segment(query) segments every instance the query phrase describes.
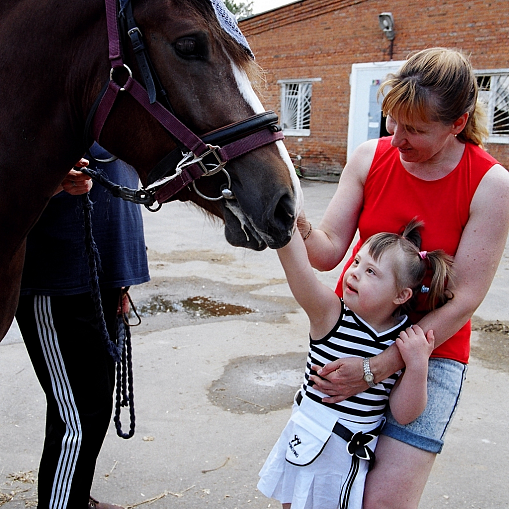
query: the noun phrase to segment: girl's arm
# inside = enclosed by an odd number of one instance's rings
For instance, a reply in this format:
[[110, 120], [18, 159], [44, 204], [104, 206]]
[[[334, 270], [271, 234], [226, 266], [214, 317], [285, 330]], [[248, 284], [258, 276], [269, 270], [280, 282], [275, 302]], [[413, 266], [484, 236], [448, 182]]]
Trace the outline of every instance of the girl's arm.
[[313, 339], [321, 339], [332, 330], [340, 315], [341, 309], [341, 304], [340, 300], [333, 290], [322, 283], [318, 280], [309, 261], [304, 242], [299, 234], [295, 233], [289, 243], [284, 247], [277, 250], [279, 258], [283, 267], [291, 290], [296, 300], [310, 318], [310, 334]]
[[395, 419], [401, 424], [408, 424], [417, 418], [425, 409], [427, 402], [427, 385], [428, 361], [434, 346], [434, 338], [432, 329], [425, 335], [423, 331], [419, 326], [415, 325], [401, 332], [396, 341], [396, 345], [405, 363], [405, 370], [393, 389], [389, 400], [391, 411]]
[[[495, 165], [489, 170], [480, 183], [472, 201], [470, 209], [470, 216], [462, 235], [454, 260], [454, 284], [450, 287], [455, 297], [442, 307], [427, 314], [419, 323], [424, 332], [434, 331], [436, 348], [459, 330], [471, 317], [486, 295], [493, 279], [505, 247], [509, 225], [509, 174], [501, 165]], [[317, 383], [317, 389], [332, 397], [327, 402], [337, 402], [366, 389], [367, 385], [362, 379], [363, 373], [362, 360], [352, 358], [334, 362], [325, 366], [319, 373], [321, 377], [328, 376], [328, 381], [318, 377], [311, 377]], [[405, 365], [397, 347], [393, 345], [381, 354], [370, 359], [370, 367], [377, 381], [383, 380]]]

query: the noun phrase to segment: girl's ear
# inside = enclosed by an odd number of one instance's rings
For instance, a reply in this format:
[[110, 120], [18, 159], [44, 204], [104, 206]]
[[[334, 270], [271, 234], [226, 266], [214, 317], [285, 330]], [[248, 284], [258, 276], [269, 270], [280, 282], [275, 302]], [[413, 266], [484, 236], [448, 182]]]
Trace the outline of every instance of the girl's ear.
[[403, 304], [411, 298], [413, 294], [413, 292], [411, 288], [404, 288], [404, 289], [400, 291], [398, 295], [393, 302], [395, 304], [399, 306]]

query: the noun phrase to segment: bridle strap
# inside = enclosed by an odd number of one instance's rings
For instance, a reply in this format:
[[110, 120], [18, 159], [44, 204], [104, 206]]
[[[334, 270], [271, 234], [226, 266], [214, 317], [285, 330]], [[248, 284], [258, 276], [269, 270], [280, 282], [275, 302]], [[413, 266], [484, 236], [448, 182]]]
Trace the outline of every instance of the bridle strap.
[[[275, 142], [284, 138], [282, 131], [271, 131], [267, 128], [262, 131], [256, 132], [236, 141], [217, 149], [215, 152], [222, 162], [218, 166], [224, 167], [226, 162], [261, 147]], [[205, 174], [200, 162], [195, 162], [184, 169], [178, 174], [171, 177], [165, 177], [171, 179], [167, 182], [163, 182], [164, 178], [147, 187], [145, 191], [150, 192], [155, 191], [154, 196], [158, 203], [163, 203], [169, 200], [174, 195], [192, 182]]]
[[127, 33], [131, 41], [132, 46], [138, 66], [141, 75], [151, 104], [155, 102], [157, 97], [157, 93], [148, 53], [146, 50], [141, 31], [137, 26], [133, 15], [131, 2], [130, 1], [126, 3], [124, 11], [124, 21], [125, 19]]
[[151, 104], [147, 92], [135, 79], [130, 77], [123, 88], [148, 112], [168, 131], [176, 138], [189, 150], [198, 156], [207, 151], [207, 147], [205, 143], [162, 105], [158, 102]]
[[[277, 115], [271, 111], [264, 112], [213, 131], [201, 136], [202, 141], [208, 145], [217, 146], [215, 145], [224, 146], [263, 129], [268, 129], [269, 131], [276, 132], [282, 129], [277, 125], [278, 119]], [[175, 149], [165, 156], [150, 172], [147, 177], [147, 185], [150, 185], [159, 180], [169, 175], [177, 166], [182, 159], [184, 151]]]
[[117, 3], [116, 0], [105, 0], [107, 28], [109, 45], [109, 58], [112, 68], [122, 67], [123, 65], [120, 40], [118, 28]]
[[110, 113], [114, 103], [120, 90], [120, 88], [111, 78], [106, 88], [103, 93], [102, 97], [98, 103], [97, 107], [95, 110], [92, 122], [92, 135], [94, 140], [98, 140], [102, 131], [102, 129]]

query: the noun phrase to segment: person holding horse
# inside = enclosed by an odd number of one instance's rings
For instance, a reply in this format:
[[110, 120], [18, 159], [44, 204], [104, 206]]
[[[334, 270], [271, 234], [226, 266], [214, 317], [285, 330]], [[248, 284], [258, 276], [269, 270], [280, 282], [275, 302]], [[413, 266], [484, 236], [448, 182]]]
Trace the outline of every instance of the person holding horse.
[[[382, 109], [387, 118], [387, 129], [391, 136], [366, 142], [357, 148], [344, 169], [336, 192], [318, 228], [314, 229], [302, 214], [298, 221], [312, 266], [320, 270], [330, 270], [342, 261], [358, 229], [360, 239], [346, 265], [347, 271], [363, 242], [373, 234], [383, 231], [396, 232], [414, 216], [425, 223], [422, 239], [422, 250], [442, 249], [454, 258], [455, 280], [448, 285], [455, 297], [438, 309], [428, 312], [421, 306], [410, 318], [426, 333], [432, 329], [435, 337], [435, 348], [429, 361], [428, 404], [422, 415], [410, 424], [402, 425], [388, 412], [387, 421], [377, 445], [375, 468], [368, 474], [365, 488], [364, 509], [411, 509], [417, 507], [436, 456], [442, 449], [445, 436], [458, 402], [467, 368], [470, 339], [470, 319], [489, 289], [504, 249], [509, 227], [509, 174], [495, 159], [481, 148], [488, 134], [483, 107], [478, 101], [477, 81], [469, 60], [458, 51], [444, 48], [430, 48], [413, 54], [395, 75], [390, 75], [380, 88], [384, 95]], [[337, 403], [366, 390], [371, 372], [377, 384], [406, 365], [396, 345], [370, 359], [368, 370], [360, 358], [339, 359], [323, 367], [316, 366], [317, 374], [309, 376], [317, 390], [327, 395], [324, 402]], [[337, 288], [337, 293], [342, 294], [342, 276]]]
[[[72, 170], [60, 187], [66, 191], [55, 195], [28, 236], [21, 292], [16, 318], [32, 363], [47, 400], [46, 433], [38, 475], [38, 509], [120, 509], [120, 506], [99, 502], [90, 496], [96, 462], [111, 419], [115, 374], [115, 363], [107, 351], [100, 332], [96, 326], [96, 308], [93, 294], [90, 289], [88, 260], [85, 249], [84, 212], [78, 195], [90, 190], [91, 180], [80, 172]], [[100, 258], [99, 283], [104, 315], [110, 338], [116, 338], [118, 308], [122, 303], [123, 288], [149, 281], [149, 276], [140, 206], [115, 198], [102, 186], [95, 186], [91, 189], [93, 232]], [[138, 175], [131, 167], [118, 160], [110, 164], [99, 165], [110, 179], [133, 188], [138, 186]], [[94, 157], [105, 159], [109, 154], [95, 144], [91, 150]], [[85, 166], [88, 161], [82, 160], [77, 166]]]
[[[258, 487], [266, 496], [278, 499], [286, 509], [361, 509], [365, 478], [370, 465], [375, 461], [375, 446], [384, 421], [384, 413], [388, 404], [398, 422], [405, 424], [414, 420], [425, 408], [427, 399], [426, 386], [428, 359], [434, 344], [433, 332], [429, 330], [425, 336], [419, 326], [411, 327], [406, 313], [414, 307], [428, 269], [432, 268], [433, 277], [427, 292], [429, 308], [434, 309], [453, 297], [445, 286], [453, 260], [442, 251], [420, 252], [420, 222], [412, 220], [401, 234], [378, 233], [368, 239], [358, 252], [343, 278], [343, 299], [318, 280], [309, 262], [303, 240], [296, 234], [287, 246], [278, 250], [292, 293], [308, 315], [310, 322], [310, 343], [303, 385], [297, 393], [291, 417], [261, 471]], [[325, 396], [310, 381], [310, 376], [317, 372], [309, 367], [313, 364], [323, 365], [332, 359], [355, 355], [368, 364], [370, 358], [394, 344], [407, 365], [405, 370], [376, 383], [372, 382], [367, 390], [343, 401], [330, 405], [322, 401]]]

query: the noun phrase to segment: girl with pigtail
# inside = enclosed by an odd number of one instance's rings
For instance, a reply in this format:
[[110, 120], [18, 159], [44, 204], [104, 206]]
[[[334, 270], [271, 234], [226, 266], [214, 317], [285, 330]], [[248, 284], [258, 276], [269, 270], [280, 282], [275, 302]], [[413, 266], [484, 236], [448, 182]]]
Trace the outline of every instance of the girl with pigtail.
[[[258, 487], [266, 496], [278, 499], [286, 509], [361, 509], [366, 475], [375, 458], [374, 451], [378, 437], [385, 421], [384, 414], [388, 403], [397, 421], [405, 425], [418, 417], [427, 405], [427, 376], [428, 359], [434, 347], [434, 337], [432, 329], [425, 334], [419, 326], [411, 326], [406, 314], [412, 310], [423, 290], [431, 310], [437, 308], [452, 298], [446, 283], [451, 276], [452, 259], [441, 250], [426, 252], [420, 250], [421, 240], [419, 230], [424, 224], [414, 219], [407, 225], [402, 234], [380, 233], [373, 235], [362, 245], [343, 277], [343, 298], [318, 280], [311, 266], [301, 236], [295, 235], [287, 246], [277, 250], [292, 292], [310, 319], [310, 344], [303, 385], [296, 395], [291, 417], [261, 471]], [[369, 359], [394, 344], [398, 347], [406, 368], [377, 383], [372, 379], [367, 390], [338, 403], [324, 403], [325, 394], [317, 389], [310, 378], [317, 374], [315, 369], [337, 359], [352, 356], [361, 357], [369, 373]], [[432, 277], [428, 286], [424, 287], [423, 282], [430, 273]]]
[[[442, 250], [438, 249], [433, 251], [420, 251], [421, 239], [419, 228], [423, 227], [424, 223], [414, 218], [405, 228], [401, 235], [384, 232], [373, 235], [366, 243], [370, 243], [372, 256], [378, 259], [388, 247], [399, 243], [402, 250], [407, 256], [405, 262], [408, 267], [402, 267], [398, 274], [400, 287], [410, 287], [413, 292], [412, 297], [402, 305], [401, 310], [408, 314], [414, 310], [417, 304], [416, 302], [420, 294], [424, 294], [425, 307], [428, 312], [443, 305], [452, 298], [452, 292], [445, 286], [452, 275], [452, 269], [453, 259]], [[421, 285], [428, 273], [431, 278], [429, 286]], [[409, 242], [404, 242], [402, 238]]]

